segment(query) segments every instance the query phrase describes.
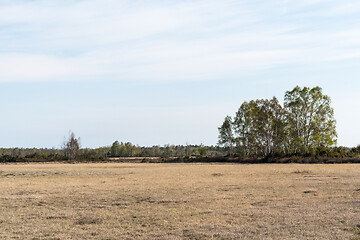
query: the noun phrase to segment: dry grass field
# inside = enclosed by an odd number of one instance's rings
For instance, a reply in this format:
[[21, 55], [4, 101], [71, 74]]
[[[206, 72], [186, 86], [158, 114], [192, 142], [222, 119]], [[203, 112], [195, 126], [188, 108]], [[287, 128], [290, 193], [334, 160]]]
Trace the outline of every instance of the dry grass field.
[[360, 239], [360, 164], [326, 165], [267, 164], [255, 165], [221, 164], [152, 164], [108, 163], [106, 164], [34, 164], [0, 165], [0, 239]]

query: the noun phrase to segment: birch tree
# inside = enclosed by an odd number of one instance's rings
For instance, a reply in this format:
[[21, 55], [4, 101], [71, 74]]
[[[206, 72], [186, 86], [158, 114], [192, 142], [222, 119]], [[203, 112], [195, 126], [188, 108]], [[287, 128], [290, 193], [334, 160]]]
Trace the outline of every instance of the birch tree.
[[328, 147], [333, 146], [336, 142], [337, 133], [336, 132], [336, 122], [334, 118], [334, 111], [330, 104], [331, 104], [331, 100], [329, 96], [323, 94], [320, 87], [309, 88], [307, 87], [301, 88], [297, 86], [291, 91], [287, 91], [285, 95], [284, 103], [287, 115], [287, 121], [289, 125], [291, 141], [291, 146], [294, 152], [298, 152], [302, 153], [307, 152], [312, 148], [321, 147], [319, 146]]
[[80, 138], [76, 138], [74, 133], [70, 131], [68, 139], [64, 142], [64, 151], [65, 155], [68, 160], [72, 160], [76, 159], [79, 153], [80, 147]]
[[234, 138], [232, 126], [232, 119], [230, 116], [226, 116], [224, 121], [222, 125], [218, 128], [219, 132], [219, 137], [218, 144], [223, 146], [228, 149], [230, 155], [231, 153], [232, 155], [234, 143]]

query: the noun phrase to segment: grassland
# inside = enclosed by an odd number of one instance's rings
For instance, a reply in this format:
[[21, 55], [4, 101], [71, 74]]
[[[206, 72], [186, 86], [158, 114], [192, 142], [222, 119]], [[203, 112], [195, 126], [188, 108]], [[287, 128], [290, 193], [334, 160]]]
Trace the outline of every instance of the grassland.
[[360, 239], [360, 164], [326, 165], [267, 164], [255, 165], [225, 164], [154, 164], [109, 163], [105, 164], [34, 164], [0, 165], [0, 239], [7, 239]]

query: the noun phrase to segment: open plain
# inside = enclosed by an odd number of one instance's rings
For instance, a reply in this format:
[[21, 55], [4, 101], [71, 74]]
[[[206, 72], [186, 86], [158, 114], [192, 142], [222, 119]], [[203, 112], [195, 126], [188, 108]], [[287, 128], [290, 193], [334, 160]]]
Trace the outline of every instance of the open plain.
[[0, 239], [7, 239], [360, 239], [360, 164], [325, 165], [267, 164], [251, 165], [229, 164], [191, 164], [94, 163], [90, 164], [18, 164], [0, 165]]

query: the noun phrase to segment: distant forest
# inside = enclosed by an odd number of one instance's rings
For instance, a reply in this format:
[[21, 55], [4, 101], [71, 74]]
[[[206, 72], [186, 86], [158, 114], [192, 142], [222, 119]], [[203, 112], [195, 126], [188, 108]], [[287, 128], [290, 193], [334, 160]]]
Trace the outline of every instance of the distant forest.
[[49, 162], [54, 161], [97, 161], [110, 160], [113, 158], [139, 157], [138, 158], [156, 157], [165, 158], [176, 158], [185, 160], [192, 158], [208, 158], [219, 159], [232, 157], [233, 158], [244, 159], [248, 162], [259, 160], [281, 158], [290, 158], [295, 160], [301, 158], [337, 158], [341, 159], [348, 158], [360, 158], [360, 146], [351, 148], [345, 147], [318, 148], [311, 154], [291, 154], [279, 156], [271, 155], [263, 157], [244, 157], [236, 153], [229, 155], [228, 148], [217, 146], [189, 145], [172, 145], [145, 147], [137, 146], [128, 142], [126, 143], [119, 143], [120, 147], [118, 150], [113, 150], [111, 146], [92, 149], [88, 148], [84, 148], [78, 149], [73, 157], [71, 157], [67, 154], [65, 149], [56, 149], [20, 148], [0, 148], [0, 162], [23, 162], [44, 161]]
[[243, 102], [234, 117], [226, 116], [223, 123], [219, 128], [219, 140], [217, 146], [192, 145], [170, 145], [146, 147], [135, 145], [129, 142], [123, 142], [115, 141], [109, 146], [92, 149], [80, 147], [80, 138], [76, 138], [75, 134], [71, 132], [65, 140], [61, 149], [13, 148], [0, 148], [0, 162], [52, 161], [98, 161], [132, 157], [145, 158], [150, 157], [188, 159], [201, 158], [236, 158], [240, 160], [255, 160], [290, 158], [308, 158], [312, 159], [327, 158], [341, 159], [346, 158], [360, 158], [360, 145], [352, 148], [344, 147], [336, 147], [337, 138], [336, 123], [330, 97], [323, 94], [320, 87], [310, 88], [306, 87], [302, 88], [298, 86], [291, 91], [286, 91], [284, 98], [284, 107], [280, 104], [276, 97], [270, 99], [260, 99]]
[[176, 158], [207, 157], [220, 157], [226, 155], [226, 151], [223, 147], [217, 146], [191, 145], [170, 145], [146, 147], [133, 145], [132, 143], [128, 142], [124, 143], [116, 141], [110, 146], [91, 149], [89, 148], [76, 148], [76, 147], [57, 149], [20, 148], [0, 148], [0, 162], [18, 162], [38, 160], [57, 161], [90, 160], [88, 161], [97, 160], [105, 160], [110, 158], [127, 157], [156, 157], [167, 158], [171, 157]]

